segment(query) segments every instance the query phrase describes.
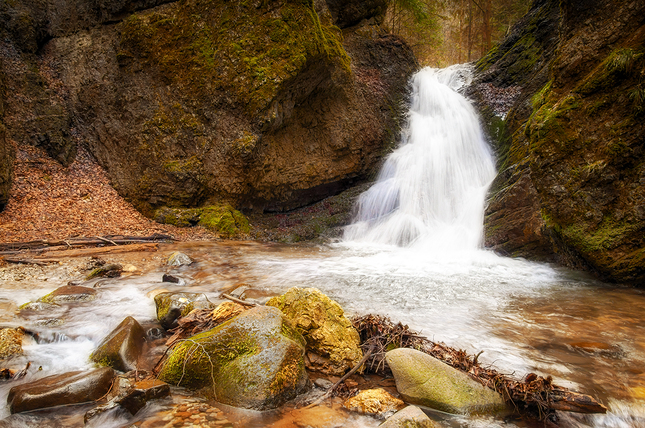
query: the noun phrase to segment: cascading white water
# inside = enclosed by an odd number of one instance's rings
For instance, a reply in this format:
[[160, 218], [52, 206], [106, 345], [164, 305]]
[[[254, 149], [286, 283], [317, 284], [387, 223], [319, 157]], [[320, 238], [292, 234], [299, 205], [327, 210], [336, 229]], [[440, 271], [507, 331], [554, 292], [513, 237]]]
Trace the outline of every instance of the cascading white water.
[[426, 68], [415, 74], [412, 80], [412, 96], [407, 125], [402, 134], [400, 147], [387, 158], [376, 183], [359, 197], [357, 217], [345, 232], [345, 240], [404, 246], [423, 246], [437, 251], [477, 249], [480, 245], [483, 232], [483, 212], [486, 193], [495, 173], [494, 159], [487, 145], [474, 108], [457, 90], [470, 81], [470, 67], [463, 65], [440, 69]]

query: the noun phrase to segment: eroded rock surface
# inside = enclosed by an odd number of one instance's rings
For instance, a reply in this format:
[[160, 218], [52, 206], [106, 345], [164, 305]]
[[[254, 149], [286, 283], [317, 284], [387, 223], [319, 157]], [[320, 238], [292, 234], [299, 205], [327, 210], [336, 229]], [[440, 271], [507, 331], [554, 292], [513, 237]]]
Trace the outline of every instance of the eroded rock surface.
[[[198, 208], [230, 203], [232, 207], [266, 211], [281, 211], [303, 206], [336, 193], [369, 176], [398, 133], [408, 77], [418, 66], [409, 47], [379, 26], [385, 9], [383, 1], [357, 2], [330, 1], [331, 12], [326, 2], [246, 2], [234, 8], [222, 1], [108, 1], [97, 5], [86, 0], [57, 0], [45, 7], [35, 0], [22, 0], [1, 3], [2, 71], [6, 88], [4, 123], [8, 140], [39, 146], [64, 165], [72, 163], [81, 140], [108, 173], [116, 190], [149, 217], [159, 208]], [[0, 131], [0, 164], [7, 157]], [[0, 176], [0, 205], [4, 185]], [[343, 33], [337, 26], [350, 27]]]
[[266, 304], [270, 306], [275, 306], [293, 321], [295, 327], [305, 337], [308, 349], [323, 358], [308, 359], [309, 362], [315, 364], [309, 368], [330, 374], [341, 375], [356, 365], [361, 359], [363, 355], [359, 346], [360, 340], [358, 333], [346, 317], [340, 305], [315, 288], [304, 288], [293, 287], [283, 295], [272, 298]]
[[258, 409], [272, 409], [293, 398], [307, 387], [309, 383], [304, 364], [304, 339], [291, 325], [289, 321], [278, 309], [270, 307], [255, 307], [208, 331], [196, 335], [182, 341], [172, 349], [159, 374], [159, 379], [174, 385], [184, 386], [193, 389], [203, 388], [205, 394], [217, 397], [217, 401], [239, 407]]
[[480, 96], [483, 85], [506, 89], [514, 86], [521, 90], [504, 122], [488, 114], [488, 121], [496, 135], [501, 171], [493, 187], [493, 196], [487, 210], [486, 228], [487, 245], [508, 254], [559, 262], [593, 271], [605, 279], [641, 285], [645, 279], [645, 210], [645, 164], [644, 160], [645, 122], [645, 91], [642, 80], [645, 73], [645, 3], [637, 1], [615, 2], [592, 2], [542, 0], [535, 2], [528, 16], [518, 24], [507, 39], [478, 63]]

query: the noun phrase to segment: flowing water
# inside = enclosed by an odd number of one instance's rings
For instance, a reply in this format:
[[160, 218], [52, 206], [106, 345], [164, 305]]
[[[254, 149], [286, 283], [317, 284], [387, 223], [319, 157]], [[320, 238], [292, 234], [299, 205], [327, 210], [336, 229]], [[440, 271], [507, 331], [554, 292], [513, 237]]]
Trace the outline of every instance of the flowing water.
[[[553, 376], [556, 383], [597, 397], [611, 409], [607, 415], [578, 416], [560, 413], [561, 427], [645, 427], [645, 292], [604, 284], [580, 273], [517, 259], [503, 258], [481, 248], [483, 206], [486, 190], [494, 174], [493, 160], [469, 103], [455, 91], [468, 82], [468, 71], [462, 68], [439, 71], [426, 69], [415, 75], [409, 123], [400, 146], [387, 160], [377, 183], [360, 198], [356, 221], [347, 228], [344, 241], [321, 246], [269, 244], [250, 242], [186, 243], [161, 246], [159, 253], [120, 255], [113, 260], [139, 268], [124, 278], [97, 281], [98, 300], [69, 306], [55, 313], [11, 315], [14, 306], [33, 300], [82, 275], [82, 266], [36, 267], [25, 279], [7, 267], [0, 293], [0, 303], [5, 309], [4, 324], [20, 324], [39, 333], [41, 340], [24, 347], [26, 356], [14, 363], [18, 366], [28, 361], [43, 371], [30, 370], [27, 381], [47, 375], [92, 367], [87, 358], [97, 343], [127, 315], [131, 315], [148, 327], [154, 327], [154, 303], [146, 294], [158, 288], [205, 293], [216, 303], [221, 292], [243, 283], [251, 285], [248, 296], [263, 301], [292, 287], [317, 287], [340, 303], [350, 315], [380, 313], [407, 324], [432, 339], [475, 353], [484, 351], [479, 360], [520, 379], [529, 372]], [[341, 411], [313, 415], [303, 423], [297, 411], [265, 413], [227, 411], [236, 426], [376, 427], [380, 422], [369, 417], [348, 416]], [[6, 406], [0, 411], [0, 426], [82, 426], [83, 407], [60, 409], [40, 414], [9, 417]], [[161, 417], [180, 402], [177, 393], [174, 399], [160, 400], [129, 420], [122, 415], [102, 419], [98, 426], [120, 427], [156, 421], [164, 427]], [[161, 283], [164, 258], [173, 250], [186, 251], [197, 263], [172, 272], [185, 279], [185, 285]], [[493, 418], [432, 415], [446, 427], [511, 427], [524, 425]], [[11, 383], [0, 384], [0, 400], [4, 400]], [[47, 320], [64, 320], [62, 326]]]

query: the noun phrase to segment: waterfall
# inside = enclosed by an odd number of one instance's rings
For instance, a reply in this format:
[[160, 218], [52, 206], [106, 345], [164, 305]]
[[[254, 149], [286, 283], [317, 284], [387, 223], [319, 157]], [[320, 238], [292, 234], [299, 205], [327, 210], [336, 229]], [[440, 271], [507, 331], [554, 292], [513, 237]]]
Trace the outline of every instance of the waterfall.
[[376, 183], [359, 197], [354, 222], [345, 229], [344, 240], [409, 247], [425, 247], [438, 251], [453, 251], [474, 250], [481, 246], [483, 234], [483, 217], [486, 192], [496, 173], [493, 156], [486, 143], [476, 112], [467, 99], [456, 91], [470, 82], [471, 69], [467, 66], [459, 65], [443, 69], [426, 68], [416, 73], [411, 80], [412, 92], [406, 127], [402, 131], [400, 146], [387, 157]]

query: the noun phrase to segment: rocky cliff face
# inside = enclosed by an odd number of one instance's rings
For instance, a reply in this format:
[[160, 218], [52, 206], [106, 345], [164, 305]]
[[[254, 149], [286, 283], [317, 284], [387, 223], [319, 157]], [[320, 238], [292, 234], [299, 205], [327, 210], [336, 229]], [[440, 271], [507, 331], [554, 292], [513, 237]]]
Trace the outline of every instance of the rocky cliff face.
[[331, 12], [326, 3], [307, 0], [238, 2], [235, 7], [217, 0], [141, 1], [117, 0], [97, 3], [84, 0], [57, 0], [46, 4], [39, 0], [23, 0], [2, 4], [0, 14], [5, 30], [0, 48], [7, 84], [5, 121], [7, 136], [18, 144], [39, 145], [65, 166], [73, 160], [78, 145], [82, 143], [107, 171], [116, 190], [148, 216], [161, 207], [193, 207], [223, 202], [259, 211], [282, 211], [302, 206], [336, 193], [370, 174], [384, 151], [396, 136], [408, 77], [418, 66], [410, 50], [398, 39], [383, 32], [377, 23], [385, 8], [379, 1], [369, 7], [351, 8], [352, 2], [332, 2]]
[[[475, 96], [488, 106], [484, 109], [489, 127], [495, 132], [501, 166], [487, 213], [487, 244], [499, 250], [516, 255], [557, 261], [590, 269], [606, 279], [641, 285], [645, 279], [645, 185], [644, 141], [645, 130], [645, 4], [639, 1], [613, 2], [561, 1], [541, 0], [535, 2], [530, 13], [515, 29], [509, 38], [478, 63], [479, 76]], [[497, 107], [494, 94], [512, 94], [513, 105], [503, 122], [490, 113]]]

